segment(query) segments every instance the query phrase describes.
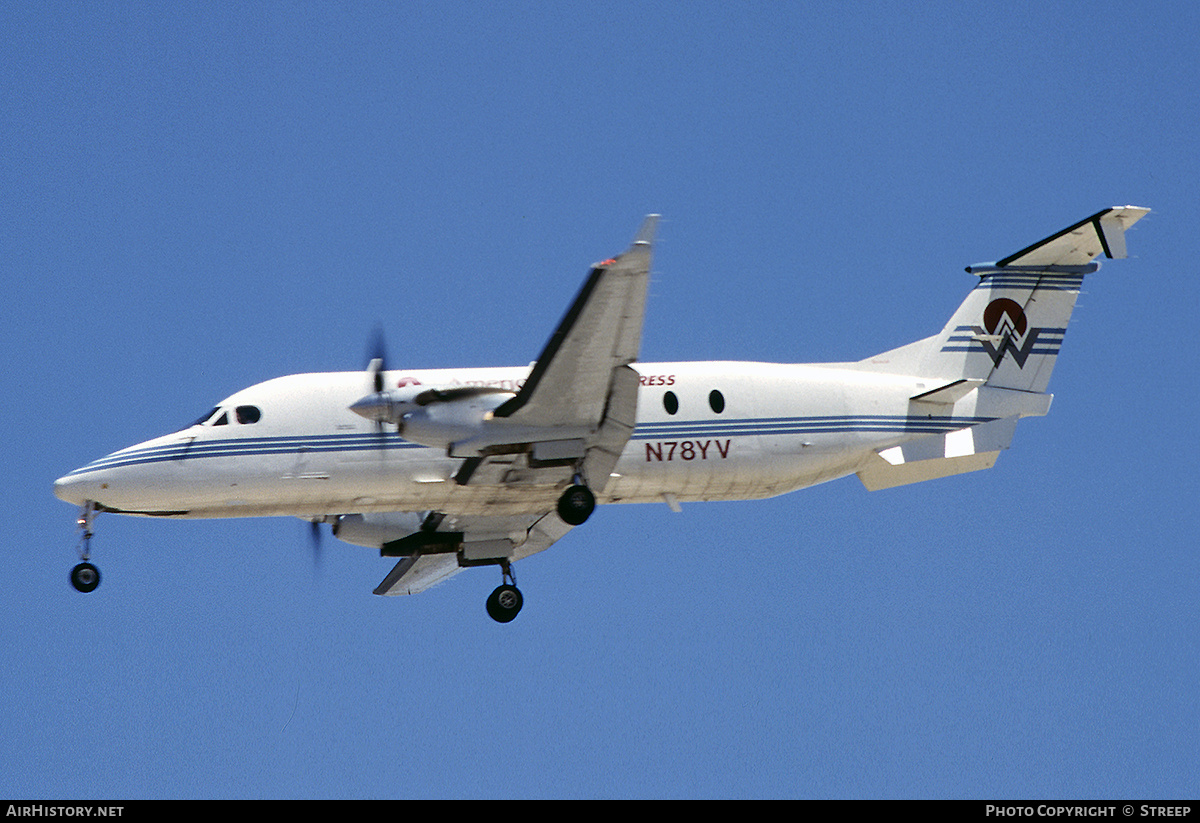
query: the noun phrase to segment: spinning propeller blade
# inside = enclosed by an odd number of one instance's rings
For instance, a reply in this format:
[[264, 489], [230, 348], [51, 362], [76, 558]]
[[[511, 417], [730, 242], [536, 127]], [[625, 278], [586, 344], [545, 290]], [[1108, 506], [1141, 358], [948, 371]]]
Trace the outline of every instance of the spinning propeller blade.
[[387, 369], [386, 362], [386, 347], [383, 332], [381, 326], [376, 326], [371, 339], [368, 350], [368, 361], [367, 370], [372, 376], [372, 391], [379, 394], [383, 389], [384, 373]]
[[[378, 324], [374, 329], [368, 347], [367, 357], [368, 359], [367, 370], [371, 377], [371, 390], [374, 394], [378, 394], [384, 390], [384, 374], [387, 368], [386, 346], [382, 327]], [[377, 435], [381, 439], [385, 437], [386, 431], [383, 422], [377, 421], [375, 425]]]
[[314, 573], [319, 572], [322, 564], [322, 554], [323, 534], [321, 528], [321, 523], [325, 520], [322, 518], [309, 520], [309, 539], [310, 551], [312, 555]]

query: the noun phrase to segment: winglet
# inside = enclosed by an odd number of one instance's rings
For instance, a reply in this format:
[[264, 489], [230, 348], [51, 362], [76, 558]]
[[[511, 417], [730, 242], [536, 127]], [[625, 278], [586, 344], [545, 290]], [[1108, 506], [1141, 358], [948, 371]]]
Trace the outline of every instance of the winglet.
[[619, 263], [622, 258], [626, 258], [636, 253], [645, 253], [651, 250], [656, 235], [657, 225], [661, 215], [657, 214], [651, 214], [646, 216], [638, 230], [628, 250], [619, 257], [602, 260], [593, 264], [592, 270], [609, 268]]
[[661, 214], [651, 214], [646, 216], [644, 221], [634, 238], [633, 245], [651, 245], [655, 237], [658, 222], [661, 217]]

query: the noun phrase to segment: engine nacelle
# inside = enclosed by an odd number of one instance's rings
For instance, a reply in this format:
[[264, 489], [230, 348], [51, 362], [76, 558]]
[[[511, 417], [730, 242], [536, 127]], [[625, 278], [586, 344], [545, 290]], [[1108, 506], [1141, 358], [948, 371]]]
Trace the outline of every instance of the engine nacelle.
[[426, 389], [416, 394], [403, 394], [393, 391], [383, 391], [364, 397], [351, 406], [351, 410], [369, 419], [397, 425], [399, 433], [406, 439], [422, 445], [449, 450], [455, 442], [479, 440], [494, 410], [515, 395], [512, 391], [482, 387], [464, 387], [449, 389]]
[[362, 398], [349, 408], [356, 413], [377, 422], [394, 424], [403, 438], [422, 445], [446, 450], [448, 456], [465, 458], [517, 451], [530, 451], [534, 461], [563, 463], [581, 459], [585, 452], [585, 438], [595, 433], [588, 425], [545, 426], [524, 424], [507, 417], [494, 417], [493, 412], [516, 395], [513, 391], [483, 387], [460, 387], [449, 389], [426, 389], [417, 393], [402, 393], [395, 390], [383, 391]]
[[398, 423], [400, 435], [408, 440], [427, 446], [450, 449], [452, 443], [480, 439], [495, 409], [515, 395], [511, 392], [499, 390], [468, 391], [464, 392], [431, 390], [416, 398], [414, 407], [403, 412]]

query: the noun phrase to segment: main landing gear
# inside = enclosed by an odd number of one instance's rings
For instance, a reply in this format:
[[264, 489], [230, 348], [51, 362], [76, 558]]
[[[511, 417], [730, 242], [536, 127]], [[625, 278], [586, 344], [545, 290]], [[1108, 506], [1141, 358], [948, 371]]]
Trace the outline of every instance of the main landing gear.
[[92, 527], [95, 517], [98, 513], [97, 505], [91, 501], [87, 501], [83, 507], [78, 518], [77, 523], [82, 532], [78, 549], [81, 562], [71, 569], [70, 579], [73, 586], [79, 592], [88, 593], [96, 589], [100, 582], [101, 576], [96, 566], [88, 562], [90, 555], [90, 541], [93, 535]]
[[[502, 559], [499, 563], [503, 576], [503, 583], [493, 591], [486, 601], [487, 612], [496, 622], [509, 623], [516, 617], [523, 605], [523, 597], [516, 585], [510, 562]], [[585, 522], [595, 509], [596, 503], [594, 495], [577, 474], [574, 483], [563, 492], [557, 503], [556, 509], [560, 518], [569, 525], [578, 526]]]
[[557, 513], [562, 520], [572, 526], [579, 526], [588, 519], [594, 510], [596, 505], [595, 497], [588, 487], [577, 480], [576, 483], [566, 489], [560, 497], [557, 504]]
[[509, 562], [505, 560], [500, 563], [504, 582], [491, 593], [486, 602], [487, 613], [496, 621], [502, 623], [511, 622], [518, 614], [523, 604], [523, 596], [515, 584], [515, 578]]

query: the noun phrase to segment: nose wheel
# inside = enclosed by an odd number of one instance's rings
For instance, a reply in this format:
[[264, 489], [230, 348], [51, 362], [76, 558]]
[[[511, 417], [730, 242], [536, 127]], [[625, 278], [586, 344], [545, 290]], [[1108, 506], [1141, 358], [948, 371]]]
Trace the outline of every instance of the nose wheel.
[[512, 621], [518, 614], [523, 604], [523, 596], [515, 584], [515, 579], [509, 563], [505, 561], [501, 565], [504, 583], [493, 591], [486, 601], [486, 608], [490, 617], [499, 623], [507, 623]]
[[72, 586], [81, 593], [88, 593], [96, 589], [100, 582], [101, 576], [97, 567], [89, 562], [90, 554], [90, 542], [93, 535], [92, 525], [98, 512], [97, 505], [92, 501], [87, 501], [83, 507], [77, 520], [77, 524], [82, 531], [78, 549], [81, 562], [71, 569], [70, 579]]
[[70, 580], [76, 590], [83, 593], [91, 592], [99, 585], [101, 577], [97, 567], [86, 561], [78, 564], [71, 571]]

